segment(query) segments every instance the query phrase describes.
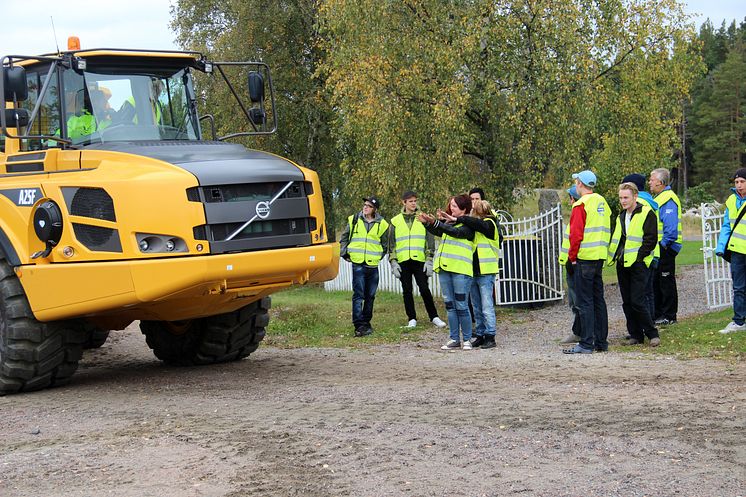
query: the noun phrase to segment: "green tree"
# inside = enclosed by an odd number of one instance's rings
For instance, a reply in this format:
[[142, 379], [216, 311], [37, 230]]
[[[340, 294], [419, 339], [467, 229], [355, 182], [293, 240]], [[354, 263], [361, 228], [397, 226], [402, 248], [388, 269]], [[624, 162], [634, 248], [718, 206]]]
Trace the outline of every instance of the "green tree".
[[680, 104], [701, 68], [700, 55], [689, 48], [694, 34], [675, 0], [611, 0], [600, 2], [588, 0], [502, 0], [322, 0], [320, 14], [326, 58], [322, 67], [336, 112], [335, 128], [342, 150], [342, 169], [348, 181], [343, 195], [353, 197], [371, 189], [392, 200], [403, 187], [414, 187], [432, 202], [479, 183], [503, 205], [511, 201], [515, 186], [566, 185], [571, 171], [593, 166], [608, 190], [613, 190], [624, 173], [649, 170], [667, 160], [676, 141], [675, 123], [680, 117]]
[[739, 38], [729, 50], [724, 62], [712, 71], [705, 81], [693, 105], [692, 125], [694, 133], [693, 155], [696, 166], [694, 174], [695, 182], [712, 181], [714, 194], [721, 200], [726, 198], [732, 175], [736, 169], [746, 165], [746, 83], [743, 78], [746, 73], [746, 44]]

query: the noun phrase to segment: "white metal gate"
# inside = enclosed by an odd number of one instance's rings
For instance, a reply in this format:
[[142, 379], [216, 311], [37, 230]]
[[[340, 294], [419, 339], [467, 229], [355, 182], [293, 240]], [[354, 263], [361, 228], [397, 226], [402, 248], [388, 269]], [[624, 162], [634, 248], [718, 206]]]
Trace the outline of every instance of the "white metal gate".
[[732, 283], [729, 263], [715, 255], [718, 239], [724, 219], [724, 213], [720, 213], [720, 206], [713, 204], [701, 204], [700, 209], [702, 224], [702, 234], [703, 242], [702, 247], [704, 263], [704, 274], [708, 308], [714, 309], [732, 305]]
[[502, 246], [502, 264], [496, 287], [497, 301], [498, 305], [526, 304], [560, 300], [564, 297], [564, 287], [562, 277], [562, 268], [558, 262], [558, 256], [562, 240], [562, 219], [559, 203], [554, 208], [532, 217], [516, 220], [501, 220], [501, 226], [504, 230], [505, 236]]
[[[564, 297], [562, 269], [557, 260], [561, 241], [563, 227], [559, 203], [553, 209], [529, 218], [513, 220], [508, 213], [498, 212], [498, 217], [505, 237], [502, 245], [499, 274], [496, 285], [496, 301], [498, 305], [527, 304], [558, 300]], [[324, 283], [325, 291], [352, 291], [352, 272], [350, 263], [340, 259], [339, 273], [335, 279]], [[402, 294], [401, 283], [392, 275], [387, 256], [379, 265], [379, 283], [378, 290]], [[438, 277], [432, 277], [428, 283], [433, 296], [442, 296]], [[415, 296], [419, 294], [418, 287], [414, 285]]]

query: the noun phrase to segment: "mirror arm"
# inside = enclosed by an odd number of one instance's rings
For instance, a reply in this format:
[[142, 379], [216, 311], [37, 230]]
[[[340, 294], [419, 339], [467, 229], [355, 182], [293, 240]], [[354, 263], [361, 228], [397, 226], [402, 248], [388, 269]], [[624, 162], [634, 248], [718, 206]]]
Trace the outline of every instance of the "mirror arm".
[[260, 130], [256, 126], [251, 120], [250, 116], [241, 99], [236, 92], [234, 88], [228, 79], [219, 63], [214, 63], [224, 80], [228, 86], [234, 97], [238, 103], [247, 119], [253, 128], [256, 133]]

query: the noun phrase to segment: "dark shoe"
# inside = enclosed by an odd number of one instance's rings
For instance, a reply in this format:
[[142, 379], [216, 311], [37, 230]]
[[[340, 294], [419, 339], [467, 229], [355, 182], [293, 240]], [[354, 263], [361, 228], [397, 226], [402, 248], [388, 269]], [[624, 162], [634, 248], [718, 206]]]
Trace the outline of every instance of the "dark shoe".
[[639, 340], [634, 338], [631, 338], [625, 341], [625, 345], [630, 345], [630, 346], [634, 345], [638, 345], [642, 344], [642, 341]]
[[471, 346], [474, 348], [478, 348], [482, 346], [485, 342], [485, 337], [483, 336], [475, 336], [475, 337], [471, 339]]
[[625, 340], [630, 340], [634, 338], [630, 335], [628, 334], [622, 339]]
[[496, 346], [495, 337], [493, 336], [484, 336], [484, 341], [481, 345], [480, 349], [486, 349], [495, 348]]
[[649, 344], [652, 347], [656, 347], [660, 345], [660, 338], [658, 337], [657, 337], [650, 339]]
[[608, 352], [608, 348], [595, 348], [594, 351], [598, 353], [603, 353]]
[[575, 346], [569, 349], [564, 349], [561, 351], [565, 354], [592, 354], [594, 350], [590, 349], [587, 349], [579, 345], [575, 345]]
[[364, 326], [358, 326], [355, 328], [354, 335], [356, 337], [361, 337], [365, 335], [365, 331], [368, 329]]

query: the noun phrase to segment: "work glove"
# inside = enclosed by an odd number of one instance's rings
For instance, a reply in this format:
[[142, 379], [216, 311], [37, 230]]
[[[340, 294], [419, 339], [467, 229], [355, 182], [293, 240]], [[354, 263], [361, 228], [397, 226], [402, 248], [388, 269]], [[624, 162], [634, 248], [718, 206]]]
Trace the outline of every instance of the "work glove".
[[345, 261], [350, 262], [351, 262], [351, 260], [349, 254], [345, 253], [342, 257]]
[[400, 279], [401, 275], [401, 268], [399, 264], [396, 260], [391, 260], [390, 263], [392, 273], [395, 278]]
[[426, 274], [428, 278], [432, 277], [433, 273], [433, 259], [429, 259], [424, 263], [423, 270]]

